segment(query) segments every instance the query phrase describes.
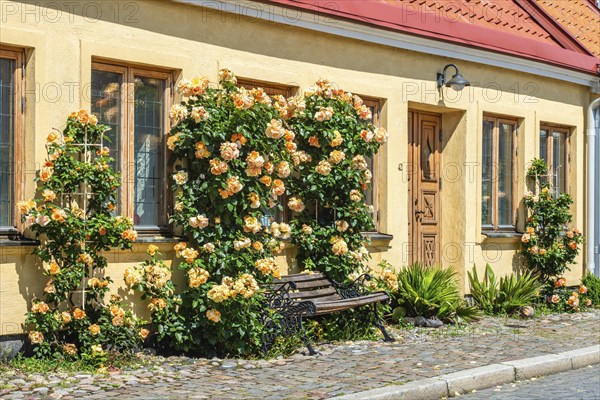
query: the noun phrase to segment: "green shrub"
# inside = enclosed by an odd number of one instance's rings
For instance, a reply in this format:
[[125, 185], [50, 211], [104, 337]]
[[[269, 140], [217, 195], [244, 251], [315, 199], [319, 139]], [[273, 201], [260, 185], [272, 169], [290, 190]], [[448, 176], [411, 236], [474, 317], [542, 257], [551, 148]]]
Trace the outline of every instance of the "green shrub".
[[489, 264], [487, 264], [484, 277], [480, 282], [475, 265], [471, 273], [468, 274], [472, 296], [476, 305], [488, 314], [511, 314], [523, 307], [531, 304], [538, 294], [541, 287], [537, 280], [537, 277], [530, 273], [526, 273], [518, 277], [514, 274], [497, 280], [493, 271]]
[[600, 306], [600, 277], [597, 277], [591, 273], [587, 273], [582, 279], [582, 283], [587, 289], [586, 298], [592, 302], [592, 306], [596, 307]]
[[426, 318], [437, 317], [442, 320], [454, 322], [476, 320], [479, 316], [479, 311], [474, 307], [469, 307], [461, 297], [455, 273], [452, 268], [429, 267], [416, 263], [402, 270], [398, 275], [398, 290], [395, 294], [399, 305], [406, 307], [409, 316], [422, 316]]

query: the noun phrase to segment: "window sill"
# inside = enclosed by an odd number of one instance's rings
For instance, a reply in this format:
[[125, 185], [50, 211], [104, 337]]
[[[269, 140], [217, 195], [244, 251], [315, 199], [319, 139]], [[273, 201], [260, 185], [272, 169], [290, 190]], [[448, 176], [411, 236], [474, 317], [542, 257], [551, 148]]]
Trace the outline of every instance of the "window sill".
[[140, 233], [134, 243], [177, 243], [181, 241], [185, 241], [185, 238], [177, 236], [171, 235], [150, 234], [146, 234]]
[[481, 233], [484, 241], [495, 241], [518, 242], [522, 236], [522, 234], [514, 231], [484, 231]]
[[377, 245], [377, 244], [389, 246], [389, 242], [393, 239], [393, 235], [385, 234], [386, 233], [372, 232], [363, 232], [362, 234], [365, 238], [370, 240], [371, 241], [371, 245]]
[[0, 247], [34, 247], [39, 245], [40, 243], [38, 240], [25, 238], [17, 234], [13, 235], [0, 235]]

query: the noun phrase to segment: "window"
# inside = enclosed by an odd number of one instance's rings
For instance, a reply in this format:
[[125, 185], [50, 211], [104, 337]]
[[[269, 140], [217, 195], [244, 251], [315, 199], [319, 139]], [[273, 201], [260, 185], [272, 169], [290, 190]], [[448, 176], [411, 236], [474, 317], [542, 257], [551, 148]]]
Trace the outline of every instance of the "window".
[[136, 229], [148, 233], [166, 230], [168, 225], [168, 179], [165, 148], [165, 138], [168, 128], [168, 112], [171, 100], [171, 74], [128, 66], [114, 65], [95, 62], [92, 65], [91, 110], [98, 118], [100, 123], [108, 125], [111, 129], [107, 135], [108, 140], [107, 144], [115, 161], [114, 168], [121, 173], [122, 184], [119, 193], [119, 213], [133, 218]]
[[[293, 95], [293, 87], [275, 83], [267, 82], [245, 78], [238, 78], [238, 86], [248, 89], [258, 88], [262, 88], [266, 94], [272, 97], [277, 95], [281, 95], [287, 98]], [[278, 208], [273, 209], [273, 215], [265, 214], [265, 220], [260, 222], [264, 225], [270, 225], [272, 219], [274, 222], [289, 222], [290, 216], [290, 211], [287, 205], [287, 194], [284, 194], [281, 199], [283, 210], [279, 210]]]
[[498, 117], [485, 116], [483, 120], [482, 159], [482, 228], [490, 230], [515, 230], [516, 224], [516, 202], [515, 198], [516, 164], [517, 121]]
[[[368, 168], [372, 175], [371, 185], [372, 186], [365, 190], [365, 203], [373, 207], [374, 211], [373, 215], [374, 231], [378, 232], [380, 218], [379, 203], [378, 176], [379, 152], [372, 157], [365, 157], [367, 162]], [[370, 99], [363, 99], [363, 103], [371, 110], [373, 118], [372, 123], [377, 126], [380, 122], [380, 105], [379, 101]]]
[[541, 126], [540, 131], [540, 142], [539, 155], [547, 164], [549, 168], [549, 178], [552, 184], [553, 196], [557, 197], [560, 193], [564, 193], [568, 192], [569, 157], [569, 148], [570, 144], [569, 135], [569, 129], [549, 126]]
[[15, 233], [20, 221], [15, 209], [16, 202], [22, 198], [22, 183], [20, 179], [23, 175], [21, 159], [23, 146], [21, 142], [23, 129], [22, 125], [23, 119], [22, 86], [24, 69], [23, 62], [23, 55], [21, 51], [4, 48], [0, 48], [0, 234]]

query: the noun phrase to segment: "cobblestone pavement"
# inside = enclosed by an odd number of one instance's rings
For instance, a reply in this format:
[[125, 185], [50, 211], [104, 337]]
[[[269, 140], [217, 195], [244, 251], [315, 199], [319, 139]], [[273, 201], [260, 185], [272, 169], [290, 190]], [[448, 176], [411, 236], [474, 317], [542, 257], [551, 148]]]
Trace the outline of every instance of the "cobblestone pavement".
[[596, 400], [600, 399], [600, 365], [596, 365], [585, 368], [566, 372], [559, 374], [500, 386], [461, 396], [461, 399], [468, 400], [515, 400], [519, 399], [536, 400], [556, 400], [560, 399], [581, 400]]
[[544, 316], [533, 320], [519, 320], [499, 318], [486, 318], [480, 322], [462, 327], [451, 326], [436, 330], [424, 328], [404, 329], [391, 329], [398, 340], [394, 343], [372, 342], [353, 342], [316, 345], [321, 355], [310, 357], [299, 353], [290, 358], [271, 360], [230, 360], [150, 357], [148, 366], [135, 370], [126, 370], [116, 373], [95, 375], [58, 373], [26, 375], [12, 370], [0, 375], [0, 399], [71, 399], [76, 398], [135, 399], [321, 399], [416, 380], [494, 363], [581, 348], [600, 342], [600, 310], [588, 313]]

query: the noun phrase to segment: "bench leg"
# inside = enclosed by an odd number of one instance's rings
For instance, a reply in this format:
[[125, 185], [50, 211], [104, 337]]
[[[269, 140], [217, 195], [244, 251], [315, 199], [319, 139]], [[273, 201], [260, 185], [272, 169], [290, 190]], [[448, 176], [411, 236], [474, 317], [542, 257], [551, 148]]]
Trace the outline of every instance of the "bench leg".
[[303, 326], [302, 319], [302, 315], [298, 315], [300, 316], [297, 316], [297, 332], [301, 334], [302, 340], [309, 352], [309, 355], [314, 355], [318, 354], [314, 349], [310, 340]]
[[387, 332], [383, 323], [380, 317], [379, 316], [377, 309], [377, 303], [374, 303], [373, 307], [374, 311], [375, 319], [376, 326], [379, 328], [382, 333], [384, 337], [384, 342], [395, 342], [395, 338], [391, 337]]

